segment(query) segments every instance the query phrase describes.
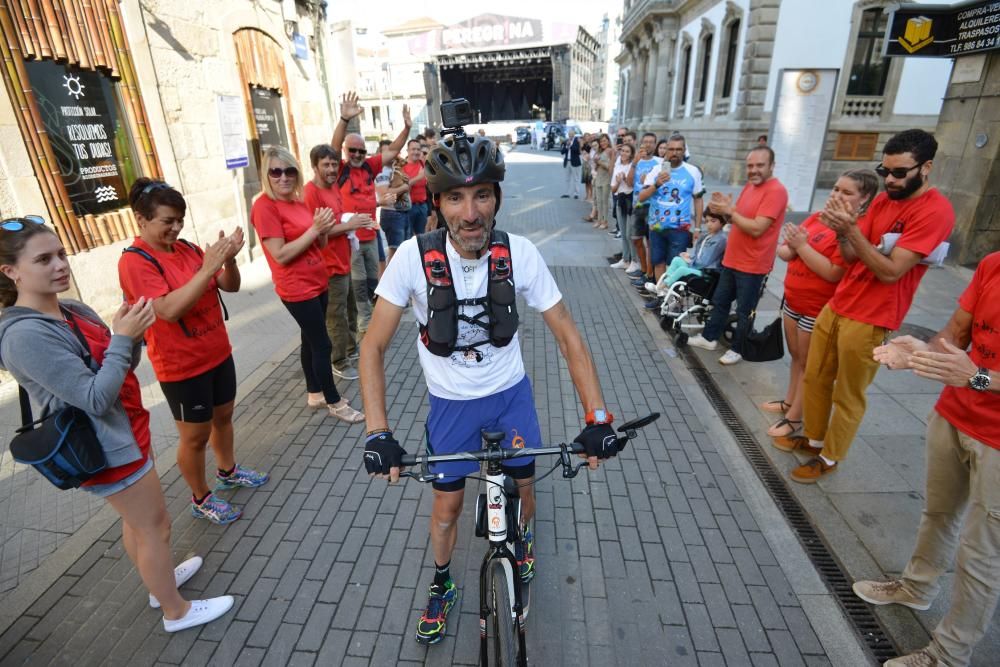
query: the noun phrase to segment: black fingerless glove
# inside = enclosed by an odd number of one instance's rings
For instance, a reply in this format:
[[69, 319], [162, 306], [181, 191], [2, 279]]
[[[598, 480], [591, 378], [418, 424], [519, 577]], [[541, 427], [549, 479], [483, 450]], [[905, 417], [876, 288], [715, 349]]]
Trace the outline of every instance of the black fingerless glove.
[[401, 467], [401, 457], [407, 454], [394, 437], [390, 430], [368, 436], [365, 443], [364, 460], [366, 471], [370, 474], [390, 474], [390, 467]]
[[574, 441], [584, 446], [587, 456], [595, 456], [601, 459], [614, 457], [618, 452], [617, 438], [610, 424], [596, 424], [586, 426]]

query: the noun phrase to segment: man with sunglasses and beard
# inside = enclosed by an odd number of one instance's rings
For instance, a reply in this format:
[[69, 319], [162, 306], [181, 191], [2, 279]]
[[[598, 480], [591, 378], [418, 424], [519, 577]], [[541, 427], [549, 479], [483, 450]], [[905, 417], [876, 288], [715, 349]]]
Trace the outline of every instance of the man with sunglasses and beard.
[[[360, 355], [363, 400], [369, 415], [364, 456], [366, 470], [371, 476], [397, 482], [404, 449], [394, 437], [386, 408], [385, 355], [409, 302], [420, 331], [414, 342], [431, 398], [426, 423], [427, 449], [435, 455], [480, 450], [482, 429], [505, 431], [504, 448], [541, 447], [541, 435], [530, 382], [526, 375], [518, 337], [516, 309], [510, 317], [497, 313], [495, 306], [508, 300], [490, 297], [501, 260], [507, 265], [506, 297], [523, 296], [527, 305], [539, 311], [557, 341], [582, 404], [586, 426], [574, 440], [583, 444], [591, 469], [617, 452], [611, 414], [606, 410], [593, 359], [563, 301], [562, 296], [538, 249], [525, 237], [494, 230], [505, 170], [503, 156], [488, 137], [446, 136], [432, 150], [425, 167], [428, 186], [440, 211], [442, 229], [402, 242], [376, 290], [379, 297]], [[442, 475], [433, 483], [434, 497], [429, 529], [435, 568], [426, 609], [417, 623], [416, 640], [425, 645], [443, 640], [447, 615], [459, 595], [449, 568], [463, 504], [465, 477], [479, 472], [478, 462], [432, 464], [430, 472]], [[529, 582], [536, 572], [531, 522], [535, 509], [533, 458], [523, 457], [506, 462], [503, 469], [518, 483], [522, 511], [515, 548], [521, 582]], [[442, 310], [436, 296], [450, 290], [454, 303]]]
[[[342, 97], [340, 118], [333, 135], [331, 146], [347, 158], [340, 163], [340, 175], [337, 181], [340, 190], [345, 214], [366, 214], [376, 219], [377, 202], [374, 181], [385, 163], [391, 164], [407, 141], [412, 125], [408, 106], [404, 105], [402, 111], [403, 127], [399, 135], [377, 155], [368, 156], [364, 138], [359, 134], [347, 134], [347, 126], [352, 119], [361, 114], [362, 110], [356, 92], [349, 92]], [[378, 285], [379, 260], [376, 228], [359, 228], [355, 233], [359, 246], [351, 257], [351, 277], [358, 308], [358, 337], [364, 335], [371, 317], [374, 288]]]
[[[875, 170], [885, 182], [885, 192], [877, 195], [862, 218], [848, 202], [832, 196], [820, 217], [837, 235], [839, 253], [850, 264], [833, 297], [822, 310], [814, 326], [805, 374], [804, 417], [804, 437], [795, 438], [795, 451], [812, 457], [790, 473], [793, 481], [810, 484], [836, 471], [849, 449], [866, 410], [866, 392], [880, 365], [873, 359], [873, 350], [883, 344], [888, 334], [900, 327], [928, 265], [921, 262], [951, 235], [955, 219], [953, 206], [929, 181], [937, 146], [935, 138], [923, 130], [913, 129], [899, 133], [886, 142], [881, 163]], [[888, 255], [878, 250], [884, 233], [900, 234]]]

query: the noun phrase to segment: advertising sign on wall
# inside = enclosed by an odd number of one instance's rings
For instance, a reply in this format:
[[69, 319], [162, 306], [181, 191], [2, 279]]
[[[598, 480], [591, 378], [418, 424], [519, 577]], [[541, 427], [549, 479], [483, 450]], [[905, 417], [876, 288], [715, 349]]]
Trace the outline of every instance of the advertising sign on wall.
[[979, 0], [948, 7], [911, 4], [901, 5], [894, 10], [890, 17], [885, 44], [885, 56], [950, 57], [1000, 48], [1000, 0]]
[[257, 134], [261, 147], [273, 145], [289, 147], [282, 110], [282, 99], [280, 94], [273, 90], [259, 87], [251, 86], [251, 100]]
[[127, 190], [124, 170], [129, 163], [128, 137], [117, 110], [113, 86], [103, 75], [47, 61], [25, 61], [28, 78], [64, 184], [75, 215], [98, 214], [124, 206], [127, 202]]

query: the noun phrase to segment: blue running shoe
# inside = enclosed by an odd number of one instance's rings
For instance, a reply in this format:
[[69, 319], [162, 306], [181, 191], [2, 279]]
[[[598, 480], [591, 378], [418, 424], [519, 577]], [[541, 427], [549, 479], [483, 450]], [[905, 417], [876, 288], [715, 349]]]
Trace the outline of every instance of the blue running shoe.
[[199, 505], [192, 501], [191, 506], [191, 514], [196, 518], [203, 518], [219, 525], [226, 525], [235, 521], [241, 516], [242, 510], [234, 506], [225, 500], [217, 497], [214, 493], [210, 493], [208, 497]]
[[519, 572], [522, 583], [527, 583], [531, 581], [535, 575], [535, 559], [533, 553], [533, 534], [530, 528], [525, 528], [522, 539], [514, 542], [515, 558], [518, 564]]
[[442, 640], [445, 634], [447, 614], [458, 599], [458, 590], [450, 578], [443, 586], [432, 584], [429, 589], [428, 604], [426, 610], [419, 620], [416, 635], [416, 641], [421, 644], [428, 645], [436, 644]]
[[261, 486], [269, 480], [269, 474], [260, 472], [247, 468], [245, 468], [237, 464], [232, 474], [225, 477], [216, 472], [216, 491], [239, 487], [254, 488]]

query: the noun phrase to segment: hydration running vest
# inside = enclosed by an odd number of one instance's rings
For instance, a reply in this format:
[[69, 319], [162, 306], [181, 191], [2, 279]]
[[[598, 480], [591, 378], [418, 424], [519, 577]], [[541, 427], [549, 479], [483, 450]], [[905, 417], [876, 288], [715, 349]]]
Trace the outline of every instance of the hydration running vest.
[[[446, 251], [447, 229], [442, 228], [419, 235], [417, 240], [427, 287], [428, 316], [426, 325], [420, 325], [420, 340], [430, 352], [438, 356], [448, 357], [454, 352], [474, 352], [478, 361], [482, 361], [482, 354], [476, 348], [488, 344], [498, 347], [508, 346], [517, 330], [518, 323], [509, 239], [506, 232], [494, 229], [490, 236], [487, 293], [485, 297], [458, 300]], [[459, 319], [481, 328], [488, 334], [488, 339], [468, 345], [457, 345]], [[459, 306], [483, 306], [483, 311], [471, 317], [459, 312]]]

